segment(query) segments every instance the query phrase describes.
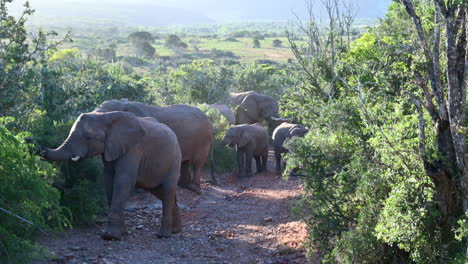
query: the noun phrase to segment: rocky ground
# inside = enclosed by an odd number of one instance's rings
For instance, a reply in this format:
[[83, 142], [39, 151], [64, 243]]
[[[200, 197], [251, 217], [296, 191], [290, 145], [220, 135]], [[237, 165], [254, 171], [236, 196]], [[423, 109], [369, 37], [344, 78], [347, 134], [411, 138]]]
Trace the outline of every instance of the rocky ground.
[[174, 235], [168, 239], [159, 239], [156, 235], [159, 228], [161, 215], [161, 203], [149, 193], [137, 193], [132, 196], [125, 212], [129, 233], [120, 241], [103, 241], [99, 235], [105, 229], [103, 220], [94, 225], [67, 231], [54, 238], [44, 238], [40, 243], [52, 252], [53, 256], [49, 261], [35, 263], [116, 263], [149, 263], [206, 264], [251, 263], [264, 264], [308, 263], [303, 253], [303, 245], [306, 235], [305, 224], [290, 215], [291, 205], [299, 199], [302, 187], [299, 179], [284, 180], [275, 176], [273, 164], [270, 163], [269, 172], [257, 175], [252, 178], [238, 179], [234, 173], [220, 175], [218, 186], [203, 184], [203, 194], [198, 195], [179, 187], [178, 194], [184, 225], [183, 232]]

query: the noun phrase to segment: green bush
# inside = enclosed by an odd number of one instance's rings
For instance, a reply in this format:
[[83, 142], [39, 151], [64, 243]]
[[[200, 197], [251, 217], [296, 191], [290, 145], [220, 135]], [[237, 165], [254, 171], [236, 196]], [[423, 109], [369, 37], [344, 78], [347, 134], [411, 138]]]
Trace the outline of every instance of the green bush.
[[220, 173], [233, 171], [237, 166], [237, 160], [236, 153], [235, 149], [221, 144], [222, 139], [229, 129], [230, 125], [226, 119], [217, 109], [213, 108], [206, 104], [200, 104], [196, 106], [204, 112], [210, 119], [215, 129], [215, 137], [214, 141], [213, 146], [215, 165], [216, 172]]
[[41, 161], [39, 157], [30, 153], [29, 147], [23, 139], [23, 135], [15, 136], [0, 123], [0, 207], [34, 223], [35, 227], [5, 212], [0, 212], [0, 263], [28, 263], [33, 257], [38, 248], [33, 241], [34, 236], [38, 233], [39, 228], [46, 230], [53, 230], [60, 229], [65, 226], [70, 226], [70, 213], [60, 203], [60, 193], [51, 186], [54, 174], [54, 169], [49, 163]]

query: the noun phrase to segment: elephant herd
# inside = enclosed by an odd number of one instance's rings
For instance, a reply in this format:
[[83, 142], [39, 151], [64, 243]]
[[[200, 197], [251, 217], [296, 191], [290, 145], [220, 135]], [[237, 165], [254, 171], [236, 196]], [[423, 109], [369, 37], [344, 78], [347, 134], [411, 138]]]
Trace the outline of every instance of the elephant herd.
[[[149, 191], [163, 202], [161, 226], [158, 233], [158, 237], [169, 237], [173, 233], [180, 232], [182, 228], [179, 210], [176, 200], [176, 191], [177, 185], [201, 194], [200, 181], [203, 167], [211, 153], [211, 179], [215, 183], [212, 145], [215, 131], [208, 117], [197, 107], [186, 105], [154, 106], [126, 100], [111, 100], [103, 102], [94, 112], [81, 114], [74, 123], [67, 138], [58, 148], [46, 150], [42, 155], [47, 159], [56, 161], [77, 160], [100, 155], [104, 169], [104, 180], [107, 198], [110, 207], [106, 229], [101, 238], [108, 240], [119, 240], [126, 232], [123, 212], [126, 201], [135, 187]], [[252, 91], [230, 94], [231, 104], [236, 108], [235, 113], [227, 105], [215, 104], [210, 106], [217, 109], [232, 125], [222, 140], [223, 144], [236, 147], [239, 166], [239, 177], [253, 176], [251, 167], [252, 159], [256, 160], [257, 173], [267, 170], [268, 147], [269, 137], [267, 130], [257, 123], [265, 120], [286, 121], [278, 117], [278, 106], [272, 97]], [[273, 135], [277, 174], [281, 173], [281, 154], [287, 151], [283, 146], [284, 140], [296, 136], [302, 137], [308, 130], [300, 125], [284, 122], [274, 130]], [[193, 173], [189, 172], [192, 166]]]

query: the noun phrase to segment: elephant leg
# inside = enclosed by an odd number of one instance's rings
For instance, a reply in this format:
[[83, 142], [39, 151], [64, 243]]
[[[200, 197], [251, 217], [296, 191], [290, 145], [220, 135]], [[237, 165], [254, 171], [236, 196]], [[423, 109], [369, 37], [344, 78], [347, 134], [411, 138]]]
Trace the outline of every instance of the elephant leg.
[[[174, 202], [174, 203], [172, 207], [172, 218], [171, 229], [172, 233], [178, 233], [182, 231], [182, 226], [180, 212], [179, 208], [177, 204], [177, 200], [175, 197]], [[162, 201], [163, 201], [164, 197], [164, 193], [161, 188], [155, 188], [151, 190], [152, 194]], [[174, 198], [175, 196], [176, 191], [174, 189]], [[162, 229], [162, 225], [161, 223], [161, 227]]]
[[237, 157], [239, 168], [239, 178], [246, 177], [245, 166], [245, 152], [241, 150], [238, 149], [237, 152]]
[[198, 194], [202, 193], [201, 192], [201, 182], [202, 170], [204, 162], [199, 161], [195, 161], [193, 164], [193, 179], [192, 183], [188, 186], [188, 188]]
[[277, 175], [281, 175], [281, 170], [282, 172], [281, 165], [281, 153], [279, 151], [275, 150], [275, 154], [276, 166], [276, 173]]
[[253, 176], [252, 169], [252, 163], [253, 155], [252, 153], [247, 151], [248, 152], [245, 152], [246, 175], [247, 177], [251, 177]]
[[175, 188], [168, 188], [163, 185], [158, 187], [151, 190], [152, 193], [162, 201], [163, 206], [162, 211], [163, 209], [162, 215], [160, 231], [158, 233], [158, 237], [162, 238], [166, 238], [170, 237], [172, 232], [180, 232], [181, 228], [180, 218], [180, 214], [178, 208], [176, 204], [175, 194], [176, 192]]
[[106, 231], [102, 234], [102, 238], [106, 240], [117, 240], [121, 239], [121, 236], [126, 233], [126, 230], [123, 211], [126, 201], [130, 195], [130, 193], [133, 188], [135, 184], [137, 171], [137, 166], [132, 166], [127, 163], [125, 164], [119, 164], [115, 169], [116, 172], [114, 176], [113, 187], [112, 199], [110, 211], [108, 217], [108, 221]]
[[267, 165], [268, 155], [268, 151], [261, 156], [262, 162], [262, 171], [267, 172]]
[[255, 157], [254, 156], [256, 163], [256, 173], [260, 173], [262, 172], [262, 168], [261, 157], [259, 156]]
[[181, 173], [180, 177], [179, 186], [184, 187], [182, 188], [187, 188], [191, 182], [191, 175], [189, 167], [190, 162], [188, 161], [190, 160], [185, 160], [187, 161], [183, 161], [181, 165]]
[[109, 162], [103, 161], [104, 171], [104, 182], [106, 194], [107, 201], [109, 208], [111, 205], [113, 188], [113, 183], [114, 169], [111, 163], [112, 162]]

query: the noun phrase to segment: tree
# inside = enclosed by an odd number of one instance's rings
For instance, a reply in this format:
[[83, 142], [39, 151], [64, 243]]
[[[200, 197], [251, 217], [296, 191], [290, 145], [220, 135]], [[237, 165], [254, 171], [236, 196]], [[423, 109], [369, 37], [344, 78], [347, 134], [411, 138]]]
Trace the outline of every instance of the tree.
[[135, 48], [136, 56], [139, 57], [150, 57], [150, 58], [154, 56], [155, 51], [154, 47], [150, 44], [154, 42], [154, 37], [149, 32], [139, 31], [140, 32], [135, 32], [129, 35], [129, 39]]
[[278, 39], [274, 39], [272, 42], [273, 47], [282, 47], [282, 41]]
[[[466, 88], [468, 68], [468, 46], [467, 42], [468, 26], [468, 3], [464, 1], [443, 1], [437, 0], [431, 1], [435, 12], [431, 22], [435, 25], [432, 33], [425, 30], [420, 11], [422, 3], [409, 0], [402, 0], [405, 10], [412, 20], [416, 30], [425, 60], [425, 69], [419, 81], [419, 95], [411, 94], [414, 103], [419, 114], [419, 130], [420, 134], [419, 151], [426, 172], [432, 179], [435, 185], [441, 214], [441, 224], [444, 228], [444, 232], [451, 233], [454, 220], [461, 218], [468, 220], [468, 156], [466, 142], [467, 109], [466, 102]], [[427, 125], [423, 117], [423, 108], [431, 116], [432, 126], [436, 132], [437, 144], [437, 149], [441, 156], [433, 161], [427, 155], [426, 129]], [[453, 234], [451, 234], [445, 244], [450, 243], [453, 238]], [[445, 39], [445, 46], [440, 42]], [[466, 252], [468, 258], [468, 246]]]
[[155, 54], [155, 48], [148, 42], [144, 42], [142, 45], [141, 50], [142, 48], [142, 56], [148, 58], [153, 58]]
[[137, 32], [131, 33], [129, 36], [130, 41], [135, 42], [142, 42], [146, 41], [148, 42], [152, 42], [154, 41], [154, 37], [151, 33], [143, 31], [139, 31]]
[[258, 38], [254, 38], [253, 41], [253, 48], [261, 48], [261, 46], [260, 42]]
[[187, 44], [182, 41], [180, 37], [174, 34], [172, 34], [168, 36], [165, 42], [165, 46], [172, 49], [185, 49], [189, 46]]

